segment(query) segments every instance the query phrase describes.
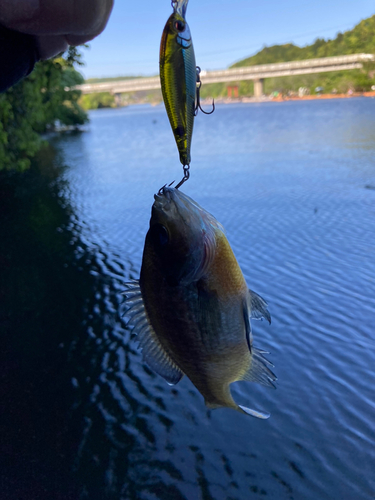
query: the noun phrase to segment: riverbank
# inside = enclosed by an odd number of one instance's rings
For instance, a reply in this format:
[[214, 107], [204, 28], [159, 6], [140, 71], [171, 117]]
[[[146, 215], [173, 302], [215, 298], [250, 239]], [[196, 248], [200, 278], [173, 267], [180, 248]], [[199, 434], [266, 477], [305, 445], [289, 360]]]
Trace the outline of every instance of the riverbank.
[[294, 96], [279, 96], [276, 98], [269, 99], [275, 101], [286, 101], [311, 100], [334, 99], [339, 99], [357, 97], [375, 97], [375, 91], [369, 91], [367, 92], [354, 92], [350, 94], [347, 93], [343, 94], [324, 94], [316, 95]]
[[[275, 102], [292, 101], [315, 100], [338, 99], [344, 99], [356, 97], [375, 97], [375, 91], [368, 91], [366, 92], [354, 92], [351, 94], [328, 94], [297, 96], [284, 96], [280, 95], [276, 97], [268, 96], [265, 95], [259, 98], [253, 97], [225, 98], [216, 98], [215, 101], [216, 104], [220, 103], [224, 104], [241, 103]], [[205, 105], [210, 105], [213, 101], [210, 99], [206, 99], [201, 102]]]
[[[280, 94], [276, 97], [264, 95], [259, 98], [252, 96], [246, 96], [234, 98], [230, 97], [220, 97], [214, 98], [215, 104], [255, 103], [264, 102], [275, 102], [292, 101], [309, 100], [336, 99], [358, 97], [375, 97], [375, 91], [370, 91], [366, 92], [354, 92], [351, 94], [322, 94], [306, 95], [301, 97], [297, 96], [283, 96]], [[128, 102], [119, 106], [114, 106], [120, 109], [125, 107], [139, 105], [145, 105], [158, 106], [163, 104], [162, 100], [149, 101], [145, 99], [141, 99], [133, 102]], [[201, 99], [202, 106], [210, 107], [212, 104], [212, 97]], [[113, 106], [100, 106], [100, 108], [105, 108], [109, 109]], [[97, 107], [92, 109], [98, 109]]]

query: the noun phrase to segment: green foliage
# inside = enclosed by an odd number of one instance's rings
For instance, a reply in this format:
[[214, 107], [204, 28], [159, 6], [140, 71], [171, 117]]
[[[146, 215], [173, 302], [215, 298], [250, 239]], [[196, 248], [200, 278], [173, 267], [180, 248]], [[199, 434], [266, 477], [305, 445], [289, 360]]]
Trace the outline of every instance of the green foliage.
[[64, 57], [37, 63], [35, 69], [28, 77], [0, 95], [0, 169], [23, 171], [30, 167], [30, 160], [40, 148], [43, 143], [39, 135], [55, 128], [56, 121], [65, 126], [76, 126], [81, 125], [88, 121], [88, 117], [78, 104], [80, 96], [80, 91], [70, 90], [71, 86], [83, 83], [83, 78], [74, 68], [74, 64], [81, 65], [81, 56], [75, 48], [71, 47]]
[[217, 82], [219, 83], [203, 84], [201, 87], [200, 94], [202, 99], [213, 97], [217, 98], [218, 97], [226, 97], [227, 93], [227, 86], [231, 84], [229, 83], [225, 83]]
[[85, 110], [95, 109], [102, 108], [115, 107], [115, 100], [114, 96], [108, 92], [101, 92], [103, 93], [86, 94], [81, 97], [79, 101], [80, 106]]
[[[305, 47], [299, 47], [293, 44], [277, 45], [270, 47], [264, 47], [260, 52], [233, 65], [231, 68], [289, 61], [356, 53], [375, 53], [375, 15], [362, 21], [350, 31], [338, 34], [334, 40], [317, 39], [314, 43]], [[275, 91], [283, 92], [292, 91], [297, 92], [300, 87], [305, 87], [309, 89], [311, 94], [315, 94], [315, 88], [319, 86], [323, 87], [325, 92], [333, 92], [344, 93], [351, 89], [355, 91], [362, 91], [369, 90], [375, 83], [375, 63], [364, 63], [362, 69], [347, 71], [339, 71], [327, 73], [312, 74], [270, 78], [264, 79], [264, 90], [267, 95]], [[201, 94], [202, 98], [211, 97], [218, 98], [227, 96], [227, 87], [238, 85], [239, 96], [253, 96], [253, 83], [251, 80], [227, 83], [219, 83], [202, 85]]]
[[237, 82], [222, 82], [207, 84], [202, 85], [201, 90], [201, 96], [203, 99], [208, 98], [226, 98], [228, 95], [228, 87], [233, 87], [238, 86], [238, 91], [240, 96], [249, 96], [253, 94], [254, 88], [254, 84], [252, 80], [244, 80]]
[[117, 81], [139, 78], [143, 78], [143, 76], [139, 76], [135, 75], [136, 76], [131, 76], [127, 75], [129, 76], [108, 77], [98, 78], [90, 78], [85, 80], [86, 83], [99, 83]]
[[375, 54], [375, 14], [373, 16], [367, 19], [363, 20], [351, 30], [344, 33], [338, 33], [335, 39], [332, 40], [316, 39], [313, 44], [303, 47], [299, 47], [293, 44], [277, 45], [269, 47], [265, 47], [255, 55], [240, 61], [230, 67], [238, 67], [289, 61], [351, 54], [358, 53], [371, 53]]
[[232, 65], [231, 68], [264, 64], [269, 64], [278, 62], [282, 62], [305, 59], [309, 58], [301, 55], [303, 49], [299, 47], [292, 44], [286, 44], [284, 45], [277, 45], [269, 47], [265, 47], [259, 52], [253, 56], [240, 61]]
[[277, 91], [284, 93], [291, 91], [297, 92], [300, 87], [305, 87], [309, 89], [311, 94], [315, 94], [315, 88], [320, 86], [324, 88], [324, 93], [331, 93], [334, 91], [338, 93], [346, 93], [349, 89], [360, 92], [370, 90], [371, 86], [375, 84], [375, 79], [370, 77], [366, 70], [350, 70], [348, 71], [341, 71], [293, 76], [289, 76], [274, 78], [268, 78], [264, 80], [264, 93], [269, 94], [272, 92]]

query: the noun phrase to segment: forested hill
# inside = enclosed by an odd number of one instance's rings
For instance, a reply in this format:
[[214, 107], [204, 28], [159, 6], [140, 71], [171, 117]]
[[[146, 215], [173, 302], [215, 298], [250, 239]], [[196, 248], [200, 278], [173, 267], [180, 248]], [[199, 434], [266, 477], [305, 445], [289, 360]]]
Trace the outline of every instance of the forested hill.
[[238, 67], [289, 61], [341, 55], [345, 55], [357, 53], [371, 53], [375, 54], [375, 14], [371, 17], [363, 20], [351, 30], [343, 33], [338, 33], [335, 39], [331, 40], [318, 39], [311, 45], [303, 47], [299, 47], [293, 44], [277, 45], [266, 47], [256, 54], [240, 61], [232, 65], [231, 68]]

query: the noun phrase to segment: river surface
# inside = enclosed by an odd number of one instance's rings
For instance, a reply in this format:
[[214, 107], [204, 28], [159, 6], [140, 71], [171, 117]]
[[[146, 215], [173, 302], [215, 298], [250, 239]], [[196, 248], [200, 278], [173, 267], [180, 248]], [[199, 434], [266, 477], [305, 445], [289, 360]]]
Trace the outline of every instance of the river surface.
[[207, 411], [201, 395], [186, 377], [172, 388], [146, 366], [122, 315], [124, 282], [139, 275], [143, 246], [154, 195], [163, 184], [182, 178], [182, 171], [164, 107], [139, 106], [91, 112], [87, 131], [52, 139], [54, 150], [40, 160], [44, 186], [30, 196], [27, 182], [13, 181], [7, 215], [7, 245], [0, 256], [7, 265], [4, 297], [7, 305], [1, 319], [6, 331], [2, 370], [5, 399], [2, 452], [4, 477], [2, 499], [176, 499], [369, 500], [375, 497], [375, 98], [354, 98], [345, 100], [219, 105], [212, 116], [197, 115], [192, 148], [191, 180], [182, 189], [222, 222], [249, 286], [268, 301], [273, 323], [253, 322], [254, 344], [268, 351], [278, 378], [276, 391], [244, 381], [233, 388], [237, 402], [272, 413], [266, 422], [226, 409]]

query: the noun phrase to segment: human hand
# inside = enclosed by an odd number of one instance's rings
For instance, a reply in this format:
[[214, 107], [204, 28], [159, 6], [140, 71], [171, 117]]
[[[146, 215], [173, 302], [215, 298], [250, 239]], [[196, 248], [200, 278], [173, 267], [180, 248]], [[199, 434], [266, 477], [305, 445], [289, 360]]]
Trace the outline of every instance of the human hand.
[[108, 21], [113, 5], [114, 0], [0, 0], [0, 24], [10, 29], [35, 36], [37, 42], [40, 59], [47, 59], [67, 49], [69, 45], [79, 45], [91, 40], [103, 31]]

